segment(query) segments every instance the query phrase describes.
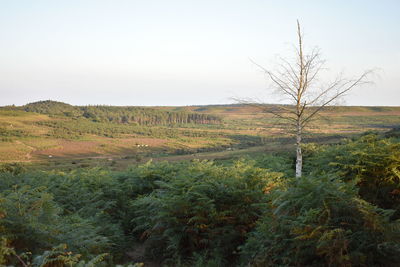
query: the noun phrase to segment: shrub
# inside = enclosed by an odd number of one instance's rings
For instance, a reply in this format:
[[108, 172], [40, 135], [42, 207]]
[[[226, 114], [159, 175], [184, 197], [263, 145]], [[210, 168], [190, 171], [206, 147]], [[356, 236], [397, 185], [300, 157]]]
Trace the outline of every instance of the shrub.
[[0, 173], [6, 173], [17, 174], [15, 175], [22, 173], [26, 171], [26, 169], [23, 164], [19, 163], [2, 163], [4, 164], [0, 164]]
[[337, 178], [325, 177], [305, 177], [292, 181], [285, 190], [279, 189], [272, 192], [269, 204], [269, 210], [260, 221], [255, 231], [249, 234], [249, 239], [242, 248], [242, 261], [245, 266], [249, 261], [251, 266], [393, 266], [397, 265], [397, 256], [400, 251], [400, 222], [391, 222], [390, 217], [394, 211], [380, 209], [359, 198], [354, 184], [344, 182]]
[[397, 210], [393, 218], [400, 218], [400, 144], [394, 140], [390, 139], [382, 139], [375, 135], [366, 135], [354, 141], [350, 141], [345, 145], [327, 146], [320, 152], [315, 153], [308, 161], [306, 169], [310, 172], [322, 174], [325, 173], [334, 173], [346, 181], [355, 181], [359, 189], [359, 193], [362, 198], [382, 208]]
[[218, 166], [211, 162], [202, 162], [196, 161], [183, 168], [179, 169], [175, 176], [170, 178], [168, 182], [160, 180], [155, 182], [158, 187], [153, 192], [134, 201], [132, 206], [137, 216], [134, 220], [137, 232], [150, 242], [157, 245], [157, 253], [161, 253], [166, 257], [171, 257], [176, 261], [181, 260], [185, 261], [196, 255], [203, 255], [201, 260], [210, 259], [227, 264], [235, 259], [237, 252], [237, 248], [245, 239], [247, 233], [253, 229], [265, 206], [265, 193], [278, 183], [280, 175], [276, 173], [270, 173], [263, 169], [257, 168], [244, 162], [237, 162], [233, 167], [224, 167]]
[[[35, 256], [49, 249], [62, 243], [66, 243], [72, 252], [81, 254], [84, 259], [112, 250], [112, 243], [122, 236], [119, 225], [115, 223], [105, 211], [109, 208], [111, 201], [107, 202], [107, 197], [100, 193], [93, 177], [89, 178], [89, 173], [77, 175], [73, 172], [68, 174], [41, 173], [25, 173], [17, 175], [6, 173], [0, 174], [0, 208], [1, 212], [0, 227], [2, 237], [6, 238], [7, 246], [15, 251], [16, 255], [27, 252]], [[96, 171], [97, 178], [101, 172]], [[93, 170], [91, 175], [95, 176]]]

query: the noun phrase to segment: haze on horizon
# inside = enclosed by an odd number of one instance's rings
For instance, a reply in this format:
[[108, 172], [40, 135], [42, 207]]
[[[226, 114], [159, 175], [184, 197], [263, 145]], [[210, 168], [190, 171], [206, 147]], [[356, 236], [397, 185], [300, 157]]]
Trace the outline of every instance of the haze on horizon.
[[291, 44], [296, 43], [296, 19], [300, 20], [305, 35], [304, 39], [306, 47], [319, 46], [331, 74], [343, 71], [349, 77], [355, 77], [366, 69], [379, 68], [379, 75], [374, 78], [374, 84], [358, 88], [345, 98], [348, 105], [400, 106], [400, 15], [400, 1], [393, 0], [375, 1], [316, 1], [260, 1], [208, 0], [200, 1], [180, 0], [117, 1], [93, 0], [77, 1], [23, 0], [17, 1], [7, 0], [0, 2], [0, 106], [14, 104], [18, 105], [49, 99], [77, 105], [99, 104], [116, 105], [196, 105], [232, 103], [232, 98], [256, 97], [267, 103], [279, 103], [279, 99], [268, 93], [266, 80], [262, 72], [250, 62], [249, 57], [264, 66], [273, 67], [277, 54], [285, 57], [291, 55]]

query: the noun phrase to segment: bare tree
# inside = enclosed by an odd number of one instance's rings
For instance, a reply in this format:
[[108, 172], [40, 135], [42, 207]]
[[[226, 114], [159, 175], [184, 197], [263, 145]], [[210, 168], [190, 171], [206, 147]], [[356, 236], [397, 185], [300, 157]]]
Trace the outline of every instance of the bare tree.
[[320, 51], [315, 48], [308, 53], [303, 52], [303, 38], [299, 21], [297, 21], [297, 33], [298, 43], [295, 49], [295, 57], [294, 62], [284, 58], [279, 58], [279, 64], [275, 70], [269, 70], [253, 61], [253, 63], [263, 70], [272, 83], [276, 93], [280, 95], [285, 99], [291, 102], [291, 106], [280, 105], [273, 108], [265, 108], [265, 111], [271, 113], [283, 121], [295, 135], [296, 139], [296, 177], [301, 177], [303, 161], [301, 144], [304, 131], [315, 117], [321, 111], [326, 107], [332, 105], [337, 100], [343, 96], [352, 89], [356, 87], [369, 82], [366, 78], [371, 74], [371, 70], [366, 71], [354, 79], [344, 79], [340, 73], [334, 81], [324, 86], [322, 86], [317, 83], [319, 75], [324, 66], [325, 61], [321, 59]]

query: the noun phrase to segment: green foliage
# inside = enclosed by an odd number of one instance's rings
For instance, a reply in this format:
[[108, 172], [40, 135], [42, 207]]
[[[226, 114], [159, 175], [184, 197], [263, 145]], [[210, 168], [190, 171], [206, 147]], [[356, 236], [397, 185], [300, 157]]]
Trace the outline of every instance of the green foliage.
[[181, 124], [188, 124], [192, 123], [199, 124], [217, 124], [221, 123], [221, 119], [214, 115], [195, 113], [190, 113], [182, 111], [176, 112], [161, 110], [152, 108], [136, 107], [97, 106], [85, 106], [81, 107], [77, 106], [73, 106], [65, 103], [47, 100], [49, 101], [41, 101], [24, 105], [23, 109], [28, 112], [35, 112], [55, 116], [64, 116], [76, 118], [86, 118], [94, 122], [128, 123], [132, 123], [140, 125], [158, 125]]
[[396, 127], [398, 128], [394, 128], [385, 133], [384, 136], [388, 138], [397, 138], [395, 139], [400, 140], [400, 127]]
[[[0, 265], [19, 266], [22, 261], [28, 266], [117, 266], [145, 266], [152, 256], [168, 266], [395, 266], [400, 252], [399, 197], [399, 143], [396, 137], [386, 138], [370, 134], [340, 145], [320, 146], [311, 144], [304, 147], [306, 177], [299, 179], [286, 178], [293, 176], [293, 157], [289, 154], [254, 156], [254, 160], [224, 161], [223, 165], [208, 161], [146, 163], [117, 172], [98, 168], [61, 172], [57, 171], [35, 172], [13, 163], [0, 165]], [[90, 126], [103, 124], [86, 120]], [[114, 124], [123, 127], [142, 127]]]
[[140, 125], [157, 125], [180, 124], [188, 124], [192, 123], [199, 124], [210, 124], [219, 123], [222, 121], [219, 117], [212, 115], [196, 113], [189, 113], [181, 111], [179, 112], [174, 112], [156, 109], [152, 108], [134, 107], [92, 106], [80, 107], [83, 113], [83, 116], [94, 121], [122, 123], [136, 123]]
[[325, 177], [304, 177], [293, 181], [284, 188], [275, 190], [271, 195], [269, 203], [269, 210], [259, 222], [256, 230], [250, 234], [249, 239], [242, 249], [242, 259], [245, 266], [250, 261], [252, 266], [394, 266], [398, 263], [396, 259], [399, 252], [400, 223], [396, 221], [390, 221], [391, 211], [380, 209], [359, 198], [354, 184], [344, 182], [337, 178]]
[[393, 139], [381, 138], [373, 133], [362, 137], [354, 141], [348, 141], [345, 145], [328, 146], [324, 147], [320, 152], [317, 152], [306, 161], [306, 168], [309, 172], [318, 173], [335, 173], [345, 180], [355, 181], [359, 188], [359, 193], [362, 198], [382, 208], [396, 210], [395, 218], [400, 218], [400, 144]]
[[55, 233], [53, 226], [57, 221], [60, 210], [54, 202], [51, 194], [47, 193], [44, 187], [31, 188], [27, 185], [20, 186], [16, 185], [8, 190], [2, 192], [0, 196], [2, 200], [0, 204], [6, 215], [1, 221], [1, 225], [5, 228], [7, 233], [5, 237], [10, 240], [13, 240], [13, 246], [17, 249], [22, 249], [51, 246], [56, 240], [54, 239]]
[[28, 112], [35, 112], [44, 114], [55, 115], [79, 116], [81, 113], [79, 109], [79, 108], [73, 106], [65, 103], [54, 101], [49, 100], [45, 101], [40, 101], [32, 103], [26, 104], [22, 109]]
[[256, 166], [274, 171], [283, 173], [288, 177], [294, 176], [294, 161], [292, 157], [291, 153], [280, 153], [278, 154], [265, 154], [261, 156], [255, 158], [256, 162]]
[[201, 162], [195, 161], [185, 168], [181, 169], [167, 181], [156, 181], [157, 189], [147, 196], [142, 197], [133, 202], [132, 208], [136, 211], [137, 217], [133, 220], [137, 226], [135, 230], [150, 242], [157, 245], [157, 252], [161, 252], [164, 256], [185, 259], [199, 253], [208, 252], [210, 257], [221, 258], [226, 264], [234, 258], [237, 247], [244, 241], [246, 233], [250, 231], [254, 226], [263, 209], [265, 198], [265, 192], [271, 189], [280, 177], [278, 173], [271, 173], [240, 161], [232, 167], [222, 167], [215, 165], [211, 162]]
[[46, 251], [41, 255], [35, 257], [33, 261], [33, 265], [35, 266], [44, 267], [56, 267], [61, 266], [59, 267], [68, 266], [73, 266], [78, 262], [81, 255], [78, 254], [74, 255], [70, 252], [66, 251], [67, 247], [67, 245], [63, 244], [60, 245], [55, 247], [50, 250]]
[[16, 175], [22, 173], [26, 171], [26, 169], [23, 164], [16, 162], [14, 163], [6, 163], [0, 164], [0, 173], [10, 173]]
[[[17, 130], [11, 129], [7, 129], [3, 127], [0, 127], [0, 137], [5, 140], [13, 140], [10, 138], [15, 137], [25, 137], [30, 136], [27, 132], [23, 130], [21, 130], [15, 129]], [[10, 139], [7, 139], [8, 138]]]
[[[11, 247], [7, 239], [3, 237], [2, 237], [0, 241], [0, 265], [3, 266], [7, 263], [7, 259], [11, 256], [15, 254], [15, 250]], [[2, 231], [4, 231], [3, 229]]]
[[67, 250], [67, 245], [63, 244], [59, 244], [61, 245], [54, 247], [50, 250], [45, 251], [43, 254], [35, 257], [32, 263], [32, 266], [36, 267], [61, 267], [68, 266], [83, 267], [87, 267], [106, 266], [105, 259], [108, 254], [106, 253], [100, 254], [93, 258], [88, 261], [83, 260], [79, 260], [82, 256], [79, 254], [74, 254], [70, 251]]
[[[170, 128], [165, 126], [151, 127], [132, 124], [115, 124], [104, 122], [95, 122], [84, 119], [75, 119], [77, 120], [59, 121], [61, 120], [44, 121], [40, 121], [35, 124], [51, 128], [52, 130], [49, 134], [49, 136], [68, 139], [76, 139], [85, 134], [89, 134], [107, 137], [120, 137], [126, 135], [137, 135], [155, 138], [173, 138], [177, 139], [180, 137], [205, 137], [212, 138], [225, 136], [219, 133], [214, 133], [206, 131], [182, 130]], [[240, 139], [241, 135], [235, 135], [233, 138]]]
[[2, 234], [7, 239], [10, 246], [17, 253], [30, 252], [34, 255], [40, 254], [45, 249], [53, 247], [61, 243], [66, 243], [71, 250], [81, 254], [85, 258], [100, 254], [106, 251], [113, 251], [113, 243], [121, 239], [122, 231], [118, 224], [112, 222], [111, 216], [104, 211], [111, 206], [112, 201], [108, 201], [94, 187], [96, 181], [92, 181], [99, 178], [100, 173], [96, 171], [96, 177], [93, 172], [87, 174], [81, 173], [78, 180], [75, 172], [68, 175], [47, 173], [26, 173], [15, 175], [8, 173], [0, 174], [0, 209], [4, 211], [0, 223]]

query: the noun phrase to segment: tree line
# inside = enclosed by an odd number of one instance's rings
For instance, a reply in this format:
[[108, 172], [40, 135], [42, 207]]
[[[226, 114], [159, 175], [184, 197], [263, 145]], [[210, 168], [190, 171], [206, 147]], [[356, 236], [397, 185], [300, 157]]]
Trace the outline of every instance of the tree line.
[[73, 106], [65, 103], [47, 100], [48, 101], [41, 101], [28, 104], [21, 107], [9, 107], [7, 108], [20, 109], [29, 112], [33, 112], [50, 115], [51, 116], [65, 116], [75, 118], [86, 118], [96, 122], [106, 122], [126, 124], [149, 125], [160, 125], [183, 124], [220, 124], [222, 121], [220, 117], [214, 115], [190, 112], [178, 111], [170, 111], [147, 107], [138, 107], [128, 106], [124, 107], [96, 105], [94, 106]]

